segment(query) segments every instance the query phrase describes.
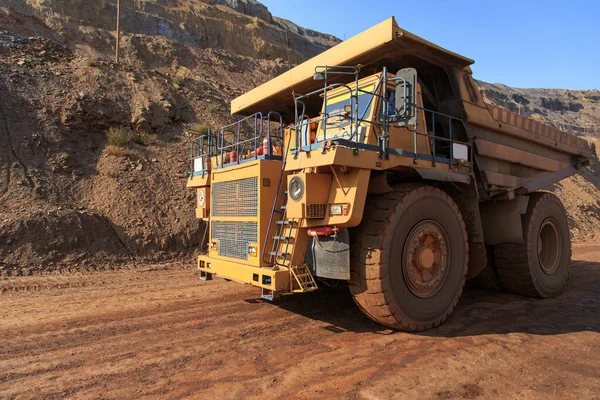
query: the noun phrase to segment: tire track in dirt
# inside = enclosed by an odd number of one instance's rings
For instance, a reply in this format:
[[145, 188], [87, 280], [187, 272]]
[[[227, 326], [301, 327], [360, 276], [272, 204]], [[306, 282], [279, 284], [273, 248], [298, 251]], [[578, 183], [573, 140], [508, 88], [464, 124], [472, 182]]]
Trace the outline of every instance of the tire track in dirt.
[[[468, 289], [454, 314], [442, 327], [419, 334], [396, 332], [378, 326], [362, 316], [345, 289], [285, 298], [277, 306], [257, 300], [259, 290], [219, 279], [200, 283], [194, 270], [175, 265], [169, 268], [134, 269], [72, 278], [82, 284], [60, 289], [52, 286], [33, 292], [8, 292], [1, 296], [3, 306], [0, 310], [0, 398], [233, 398], [476, 398], [592, 398], [600, 389], [600, 326], [595, 325], [600, 311], [600, 247], [584, 250], [573, 265], [573, 278], [564, 294], [551, 300], [533, 300], [505, 294]], [[39, 284], [40, 277], [11, 278], [15, 285]], [[61, 285], [70, 277], [47, 277]]]

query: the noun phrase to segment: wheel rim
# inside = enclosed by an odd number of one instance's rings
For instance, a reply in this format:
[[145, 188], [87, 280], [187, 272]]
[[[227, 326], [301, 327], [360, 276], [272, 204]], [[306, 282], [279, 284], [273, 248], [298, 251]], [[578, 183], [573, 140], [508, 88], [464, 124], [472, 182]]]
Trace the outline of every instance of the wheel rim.
[[403, 269], [403, 273], [406, 284], [411, 293], [420, 298], [428, 298], [436, 294], [441, 288], [447, 276], [448, 270], [448, 256], [449, 250], [447, 235], [441, 226], [433, 221], [427, 220], [419, 223], [412, 229], [406, 240], [405, 247], [404, 259], [402, 263]]
[[560, 264], [561, 252], [561, 239], [557, 223], [553, 218], [547, 218], [541, 225], [538, 236], [538, 259], [543, 272], [550, 275], [556, 272]]

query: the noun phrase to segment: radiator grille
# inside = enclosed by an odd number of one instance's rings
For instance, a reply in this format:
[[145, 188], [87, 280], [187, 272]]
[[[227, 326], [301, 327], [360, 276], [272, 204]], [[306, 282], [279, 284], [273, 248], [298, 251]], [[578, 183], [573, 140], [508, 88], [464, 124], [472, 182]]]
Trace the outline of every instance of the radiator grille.
[[232, 181], [214, 183], [211, 188], [212, 192], [212, 215], [218, 217], [231, 217], [238, 216], [251, 217], [258, 216], [258, 177], [250, 178]]
[[211, 239], [216, 239], [219, 241], [218, 250], [218, 255], [227, 257], [248, 260], [248, 245], [252, 243], [258, 243], [258, 222], [253, 222], [211, 221]]
[[306, 207], [306, 218], [309, 219], [322, 219], [326, 217], [327, 209], [327, 205], [329, 204], [307, 204]]

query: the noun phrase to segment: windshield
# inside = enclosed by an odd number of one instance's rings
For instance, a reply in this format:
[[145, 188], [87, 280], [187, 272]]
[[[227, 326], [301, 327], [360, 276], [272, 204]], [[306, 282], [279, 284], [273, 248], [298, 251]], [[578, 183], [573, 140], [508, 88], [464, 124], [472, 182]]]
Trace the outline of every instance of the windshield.
[[[333, 97], [327, 101], [324, 113], [329, 116], [327, 123], [327, 129], [344, 127], [350, 124], [350, 114], [345, 112], [345, 106], [351, 106], [353, 101], [351, 100], [349, 92], [341, 95]], [[369, 117], [373, 101], [373, 93], [362, 93], [358, 97], [358, 119], [364, 119]], [[371, 86], [366, 88], [361, 88], [361, 90], [372, 92], [375, 88]]]

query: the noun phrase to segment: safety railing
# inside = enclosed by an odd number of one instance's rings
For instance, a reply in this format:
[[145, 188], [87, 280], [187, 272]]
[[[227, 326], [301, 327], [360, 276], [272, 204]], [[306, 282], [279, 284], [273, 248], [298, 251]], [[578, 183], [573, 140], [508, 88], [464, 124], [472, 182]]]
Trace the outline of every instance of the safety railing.
[[270, 112], [265, 116], [259, 112], [223, 127], [218, 130], [216, 144], [217, 158], [217, 167], [239, 164], [246, 161], [262, 158], [267, 159], [275, 159], [280, 158], [283, 154], [283, 119], [282, 115], [276, 112]]
[[[434, 166], [436, 162], [454, 163], [454, 144], [461, 144], [468, 147], [468, 162], [472, 162], [472, 147], [470, 142], [462, 142], [454, 139], [455, 124], [460, 124], [464, 127], [463, 121], [456, 117], [432, 110], [417, 106], [408, 91], [409, 83], [401, 76], [389, 77], [385, 66], [380, 78], [374, 85], [374, 90], [364, 90], [365, 83], [359, 84], [360, 66], [320, 66], [315, 68], [315, 80], [323, 80], [325, 86], [309, 93], [295, 96], [295, 124], [291, 127], [295, 132], [295, 147], [291, 150], [296, 157], [300, 151], [309, 151], [318, 148], [320, 143], [305, 144], [302, 138], [307, 136], [310, 124], [316, 123], [320, 125], [319, 134], [319, 142], [325, 142], [330, 139], [338, 145], [354, 148], [357, 155], [359, 149], [379, 151], [381, 158], [388, 158], [390, 154], [401, 155], [413, 157], [416, 163], [421, 159], [431, 160]], [[394, 149], [390, 147], [390, 124], [404, 120], [404, 125], [413, 136], [413, 149]], [[328, 98], [331, 90], [345, 87], [349, 95], [350, 101], [346, 109], [332, 113], [328, 112]], [[307, 118], [305, 99], [316, 95], [322, 96], [324, 107], [318, 118]], [[370, 124], [380, 127], [381, 133], [377, 135], [377, 146], [363, 143], [359, 130], [362, 124]], [[332, 135], [328, 136], [328, 127], [345, 118], [350, 132], [349, 137], [341, 139]], [[398, 103], [391, 104], [388, 94], [390, 83], [401, 87], [403, 95]], [[338, 75], [354, 75], [354, 82], [346, 84], [329, 82], [331, 77]], [[376, 99], [380, 99], [380, 107], [386, 112], [374, 113], [380, 118], [367, 119], [367, 115]], [[431, 145], [429, 154], [419, 154], [419, 138], [429, 138]], [[423, 111], [426, 116], [426, 133], [419, 133], [418, 125], [417, 110]], [[362, 94], [369, 94], [368, 103], [362, 108], [363, 112], [359, 113], [363, 104], [359, 102]], [[444, 120], [443, 125], [448, 128], [441, 133], [437, 126], [440, 120]], [[444, 151], [440, 152], [440, 146]]]
[[[453, 163], [454, 157], [454, 144], [460, 144], [468, 147], [468, 158], [464, 161], [472, 162], [472, 146], [470, 142], [466, 142], [455, 140], [454, 135], [455, 130], [454, 125], [459, 124], [464, 127], [464, 122], [460, 119], [453, 116], [432, 110], [414, 105], [416, 109], [422, 110], [425, 114], [426, 122], [429, 115], [431, 124], [426, 127], [431, 126], [431, 130], [426, 134], [418, 133], [416, 129], [414, 131], [414, 142], [415, 154], [418, 145], [417, 141], [419, 137], [426, 137], [431, 140], [431, 144], [433, 159], [433, 165], [435, 165], [437, 154], [437, 142], [447, 143], [450, 163]], [[436, 134], [436, 130], [437, 122], [442, 122], [442, 125], [447, 127], [447, 137]]]
[[[379, 80], [372, 91], [363, 90], [359, 84], [359, 74], [362, 66], [316, 66], [314, 80], [324, 80], [324, 87], [305, 94], [294, 96], [295, 108], [295, 124], [290, 128], [296, 132], [295, 146], [293, 150], [295, 157], [301, 151], [311, 149], [301, 144], [302, 132], [307, 129], [310, 124], [320, 124], [322, 128], [321, 142], [325, 142], [329, 139], [327, 131], [330, 124], [339, 127], [341, 120], [347, 121], [349, 128], [349, 140], [354, 142], [357, 150], [360, 143], [359, 129], [362, 123], [369, 123], [373, 122], [365, 118], [375, 99], [383, 96], [379, 92], [384, 80], [384, 74]], [[328, 96], [330, 91], [338, 88], [344, 88], [348, 91], [350, 102], [348, 111], [344, 108], [333, 113], [328, 113]], [[306, 118], [306, 106], [303, 100], [316, 95], [322, 96], [324, 107], [319, 117], [310, 119]], [[354, 80], [353, 84], [329, 83], [331, 76], [354, 75]], [[360, 96], [367, 93], [369, 98], [362, 114], [360, 114]], [[333, 118], [338, 119], [338, 123], [332, 122]]]

